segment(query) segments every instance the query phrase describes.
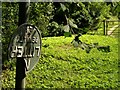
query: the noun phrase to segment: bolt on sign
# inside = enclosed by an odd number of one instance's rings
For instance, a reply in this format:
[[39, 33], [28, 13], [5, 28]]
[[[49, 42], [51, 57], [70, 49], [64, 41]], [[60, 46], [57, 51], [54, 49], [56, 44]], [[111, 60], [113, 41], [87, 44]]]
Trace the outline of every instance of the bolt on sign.
[[28, 72], [33, 69], [33, 68], [37, 63], [39, 61], [39, 57], [41, 53], [41, 34], [37, 27], [33, 25], [25, 23], [18, 27], [17, 31], [14, 33], [9, 46], [9, 57], [12, 58], [17, 58], [21, 57], [24, 58], [26, 64], [26, 68], [27, 72]]

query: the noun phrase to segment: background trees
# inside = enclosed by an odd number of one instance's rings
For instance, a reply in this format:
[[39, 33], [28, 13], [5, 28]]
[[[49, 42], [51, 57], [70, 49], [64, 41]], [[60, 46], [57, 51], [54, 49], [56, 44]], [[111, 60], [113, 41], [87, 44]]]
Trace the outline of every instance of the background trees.
[[[54, 2], [43, 3], [43, 2], [36, 2], [30, 4], [30, 12], [29, 23], [36, 25], [41, 31], [43, 37], [48, 36], [59, 36], [63, 35], [67, 36], [71, 36], [71, 32], [73, 34], [81, 33], [84, 34], [88, 32], [90, 30], [97, 30], [100, 25], [101, 21], [111, 18], [113, 15], [116, 16], [120, 17], [119, 14], [120, 13], [119, 11], [120, 3], [116, 2], [112, 3], [114, 2], [109, 3], [105, 2], [65, 2], [58, 3]], [[18, 22], [18, 3], [9, 3], [5, 2], [7, 3], [2, 3], [2, 31], [3, 55], [3, 64], [7, 59], [7, 50], [11, 37], [13, 33], [17, 28]]]
[[10, 42], [11, 37], [13, 33], [16, 29], [18, 25], [18, 11], [19, 7], [18, 9], [18, 3], [10, 3], [4, 2], [6, 3], [2, 3], [2, 62], [4, 63], [8, 63], [5, 61], [8, 61], [8, 46]]

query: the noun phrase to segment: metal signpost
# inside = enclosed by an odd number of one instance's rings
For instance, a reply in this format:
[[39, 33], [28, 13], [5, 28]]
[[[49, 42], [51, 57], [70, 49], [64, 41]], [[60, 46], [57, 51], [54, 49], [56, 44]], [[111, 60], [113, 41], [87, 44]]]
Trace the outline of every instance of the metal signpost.
[[[17, 68], [19, 69], [16, 69], [16, 88], [21, 88], [25, 88], [25, 79], [24, 81], [26, 74], [27, 73], [32, 70], [37, 63], [38, 63], [40, 54], [41, 52], [41, 34], [37, 27], [33, 25], [25, 23], [21, 25], [20, 25], [15, 33], [14, 32], [12, 39], [11, 37], [11, 42], [9, 46], [9, 56], [12, 58], [17, 58], [17, 62], [20, 62], [15, 64], [17, 64], [16, 67]], [[15, 89], [17, 90], [19, 89]]]

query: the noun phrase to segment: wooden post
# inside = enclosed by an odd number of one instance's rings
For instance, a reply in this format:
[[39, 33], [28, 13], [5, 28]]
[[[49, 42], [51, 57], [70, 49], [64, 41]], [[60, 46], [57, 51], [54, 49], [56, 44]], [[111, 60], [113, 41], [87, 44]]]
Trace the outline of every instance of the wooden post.
[[108, 28], [108, 21], [106, 21], [106, 36], [107, 34], [108, 29], [107, 31]]
[[103, 24], [104, 35], [106, 35], [106, 19], [105, 21], [104, 19]]

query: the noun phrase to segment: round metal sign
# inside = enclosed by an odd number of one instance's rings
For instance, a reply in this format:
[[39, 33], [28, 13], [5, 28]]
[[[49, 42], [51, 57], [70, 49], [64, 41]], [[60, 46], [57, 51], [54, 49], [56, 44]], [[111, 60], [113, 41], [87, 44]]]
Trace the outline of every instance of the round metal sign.
[[32, 70], [39, 60], [39, 57], [41, 53], [41, 34], [37, 27], [33, 25], [25, 23], [25, 24], [20, 25], [15, 33], [14, 33], [9, 46], [9, 56], [12, 58], [16, 58], [20, 57], [24, 58], [26, 65], [26, 69], [28, 73], [31, 69]]

